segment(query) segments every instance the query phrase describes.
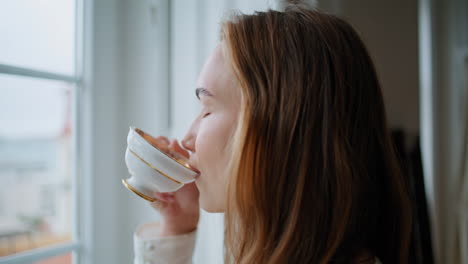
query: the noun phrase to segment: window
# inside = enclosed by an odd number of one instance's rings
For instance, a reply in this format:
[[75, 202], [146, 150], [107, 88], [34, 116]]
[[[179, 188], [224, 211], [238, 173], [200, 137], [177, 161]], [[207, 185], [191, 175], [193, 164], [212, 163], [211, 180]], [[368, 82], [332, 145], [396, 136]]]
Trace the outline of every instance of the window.
[[0, 263], [22, 262], [48, 264], [53, 263], [73, 263], [79, 246], [77, 234], [78, 216], [77, 163], [77, 121], [80, 83], [82, 34], [82, 1], [78, 0], [16, 0], [2, 2], [0, 9], [0, 203]]

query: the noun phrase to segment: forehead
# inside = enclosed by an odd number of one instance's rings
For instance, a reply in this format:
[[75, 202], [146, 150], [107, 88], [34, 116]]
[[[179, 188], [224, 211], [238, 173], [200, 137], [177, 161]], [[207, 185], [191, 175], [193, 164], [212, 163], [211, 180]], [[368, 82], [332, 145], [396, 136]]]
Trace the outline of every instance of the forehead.
[[216, 99], [226, 99], [233, 95], [234, 90], [237, 89], [236, 84], [236, 80], [223, 53], [223, 47], [220, 43], [213, 51], [208, 58], [205, 63], [199, 76], [197, 83], [197, 87], [203, 87], [208, 90], [213, 94]]

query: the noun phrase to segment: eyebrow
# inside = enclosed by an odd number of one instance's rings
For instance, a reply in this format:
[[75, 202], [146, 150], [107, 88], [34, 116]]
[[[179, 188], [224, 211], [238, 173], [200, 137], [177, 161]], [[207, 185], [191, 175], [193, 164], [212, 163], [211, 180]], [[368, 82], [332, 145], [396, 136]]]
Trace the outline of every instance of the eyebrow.
[[201, 87], [199, 87], [195, 89], [195, 93], [197, 98], [200, 100], [200, 95], [207, 96], [213, 97], [212, 93], [205, 88]]

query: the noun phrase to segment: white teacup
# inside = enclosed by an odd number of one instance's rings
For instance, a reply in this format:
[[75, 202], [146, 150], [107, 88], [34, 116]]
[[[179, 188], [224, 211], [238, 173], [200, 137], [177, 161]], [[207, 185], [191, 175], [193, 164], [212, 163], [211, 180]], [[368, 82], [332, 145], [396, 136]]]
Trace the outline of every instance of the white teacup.
[[124, 186], [142, 198], [152, 202], [157, 201], [153, 197], [155, 192], [173, 192], [181, 188], [183, 185], [194, 181], [198, 172], [192, 169], [185, 158], [174, 153], [167, 153], [154, 146], [142, 136], [146, 133], [137, 128], [131, 127], [127, 137], [127, 149], [125, 155], [126, 164], [131, 177], [127, 179], [121, 179]]

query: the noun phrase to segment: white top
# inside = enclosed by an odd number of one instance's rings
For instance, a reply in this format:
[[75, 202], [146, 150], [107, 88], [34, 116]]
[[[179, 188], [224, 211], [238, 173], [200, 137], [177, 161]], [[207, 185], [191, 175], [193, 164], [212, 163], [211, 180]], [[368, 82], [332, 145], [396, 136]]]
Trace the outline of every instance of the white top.
[[138, 227], [134, 234], [134, 264], [164, 264], [168, 263], [173, 264], [191, 264], [193, 252], [195, 246], [196, 234], [196, 230], [190, 233], [175, 236], [163, 237], [159, 237], [159, 223], [148, 223]]
[[[134, 234], [134, 264], [191, 264], [196, 238], [196, 230], [190, 233], [175, 236], [165, 237], [159, 237], [159, 223], [148, 223], [138, 227]], [[382, 264], [377, 258], [375, 264]]]

